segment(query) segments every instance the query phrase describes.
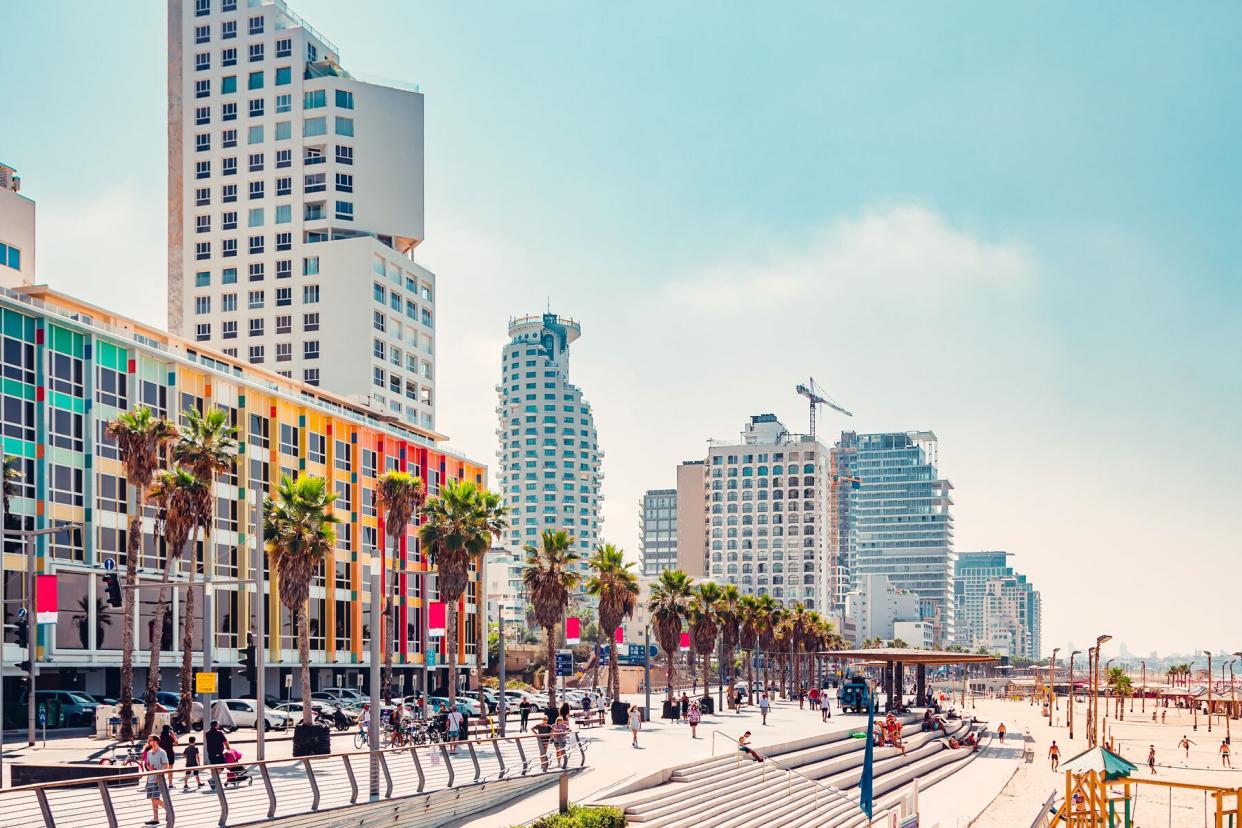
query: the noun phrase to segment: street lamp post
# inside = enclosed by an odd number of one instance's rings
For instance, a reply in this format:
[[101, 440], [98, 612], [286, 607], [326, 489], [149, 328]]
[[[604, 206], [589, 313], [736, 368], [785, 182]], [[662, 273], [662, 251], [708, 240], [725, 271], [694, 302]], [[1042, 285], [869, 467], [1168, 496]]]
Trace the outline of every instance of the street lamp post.
[[[1115, 658], [1110, 658], [1105, 662], [1104, 669], [1103, 678], [1106, 683], [1109, 679], [1109, 676], [1112, 664]], [[1109, 702], [1106, 691], [1106, 698], [1103, 710], [1104, 728], [1107, 729], [1107, 721], [1109, 709]]]
[[1146, 665], [1144, 660], [1140, 662], [1142, 668], [1141, 679], [1141, 686], [1140, 691], [1142, 695], [1141, 704], [1141, 712], [1145, 713], [1146, 680]]
[[1226, 744], [1231, 744], [1231, 726], [1230, 719], [1232, 719], [1234, 698], [1233, 675], [1233, 665], [1236, 659], [1231, 659], [1222, 666], [1222, 685], [1223, 683], [1224, 666], [1228, 665], [1231, 679], [1230, 684], [1230, 704], [1225, 716], [1227, 732], [1225, 740]]
[[1212, 654], [1210, 650], [1204, 650], [1208, 660], [1207, 675], [1207, 716], [1208, 732], [1212, 733], [1212, 686], [1213, 682], [1212, 669]]
[[1055, 689], [1055, 668], [1056, 656], [1059, 652], [1061, 648], [1054, 648], [1050, 657], [1049, 670], [1049, 709], [1048, 714], [1049, 726], [1053, 727], [1053, 712], [1056, 698]]
[[645, 698], [644, 721], [650, 721], [651, 680], [650, 671], [650, 626], [649, 624], [644, 627], [644, 649], [643, 653], [644, 661], [644, 686]]
[[1099, 635], [1096, 640], [1094, 667], [1094, 687], [1092, 708], [1092, 722], [1091, 729], [1092, 733], [1091, 746], [1096, 746], [1099, 742], [1100, 733], [1099, 720], [1099, 695], [1100, 685], [1099, 672], [1102, 649], [1102, 644], [1111, 640], [1112, 635]]
[[1074, 710], [1075, 690], [1073, 677], [1074, 657], [1082, 652], [1074, 649], [1069, 656], [1067, 687], [1068, 693], [1067, 709], [1068, 729], [1068, 737], [1071, 741], [1074, 737]]

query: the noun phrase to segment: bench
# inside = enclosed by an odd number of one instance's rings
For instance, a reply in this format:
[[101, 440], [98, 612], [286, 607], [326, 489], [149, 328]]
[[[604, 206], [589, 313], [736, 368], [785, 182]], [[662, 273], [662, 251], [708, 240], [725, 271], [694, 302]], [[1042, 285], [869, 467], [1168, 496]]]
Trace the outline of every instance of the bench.
[[603, 726], [605, 723], [605, 711], [602, 709], [587, 711], [575, 711], [571, 712], [571, 718], [577, 726], [582, 727]]

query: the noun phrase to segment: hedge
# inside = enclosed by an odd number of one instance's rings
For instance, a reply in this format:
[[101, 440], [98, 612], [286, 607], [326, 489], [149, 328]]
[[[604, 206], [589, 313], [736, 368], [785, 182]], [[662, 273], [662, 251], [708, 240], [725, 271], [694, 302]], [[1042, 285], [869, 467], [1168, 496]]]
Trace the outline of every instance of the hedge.
[[625, 828], [625, 819], [623, 811], [619, 808], [596, 806], [571, 806], [566, 814], [557, 814], [541, 818], [529, 824], [529, 828]]

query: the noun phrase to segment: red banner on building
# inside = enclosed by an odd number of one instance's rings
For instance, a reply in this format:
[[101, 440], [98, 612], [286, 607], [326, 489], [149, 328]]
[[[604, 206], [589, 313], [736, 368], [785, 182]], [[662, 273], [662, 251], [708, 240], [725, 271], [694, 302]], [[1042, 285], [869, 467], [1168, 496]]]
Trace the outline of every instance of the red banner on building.
[[616, 644], [620, 644], [624, 643], [624, 630], [623, 626], [618, 626], [614, 633], [614, 641]]
[[35, 587], [36, 623], [42, 624], [46, 623], [51, 624], [57, 623], [57, 575], [37, 575]]
[[567, 617], [565, 621], [565, 643], [569, 646], [575, 645], [579, 643], [581, 626], [580, 618], [576, 617]]
[[682, 632], [680, 637], [679, 650], [683, 652], [689, 651], [690, 647], [690, 633], [686, 632]]
[[444, 602], [437, 601], [433, 601], [428, 604], [428, 635], [432, 637], [441, 637], [445, 635], [446, 625], [446, 607]]

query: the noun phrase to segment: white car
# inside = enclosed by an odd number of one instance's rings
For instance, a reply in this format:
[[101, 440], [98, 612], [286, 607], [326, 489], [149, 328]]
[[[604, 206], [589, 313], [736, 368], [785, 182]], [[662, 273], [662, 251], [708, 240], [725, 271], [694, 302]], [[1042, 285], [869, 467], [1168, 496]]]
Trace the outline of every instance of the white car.
[[[216, 703], [226, 709], [234, 727], [243, 727], [256, 728], [258, 716], [257, 712], [258, 704], [254, 699], [224, 699]], [[288, 728], [293, 718], [286, 712], [265, 706], [264, 710], [265, 730]]]

